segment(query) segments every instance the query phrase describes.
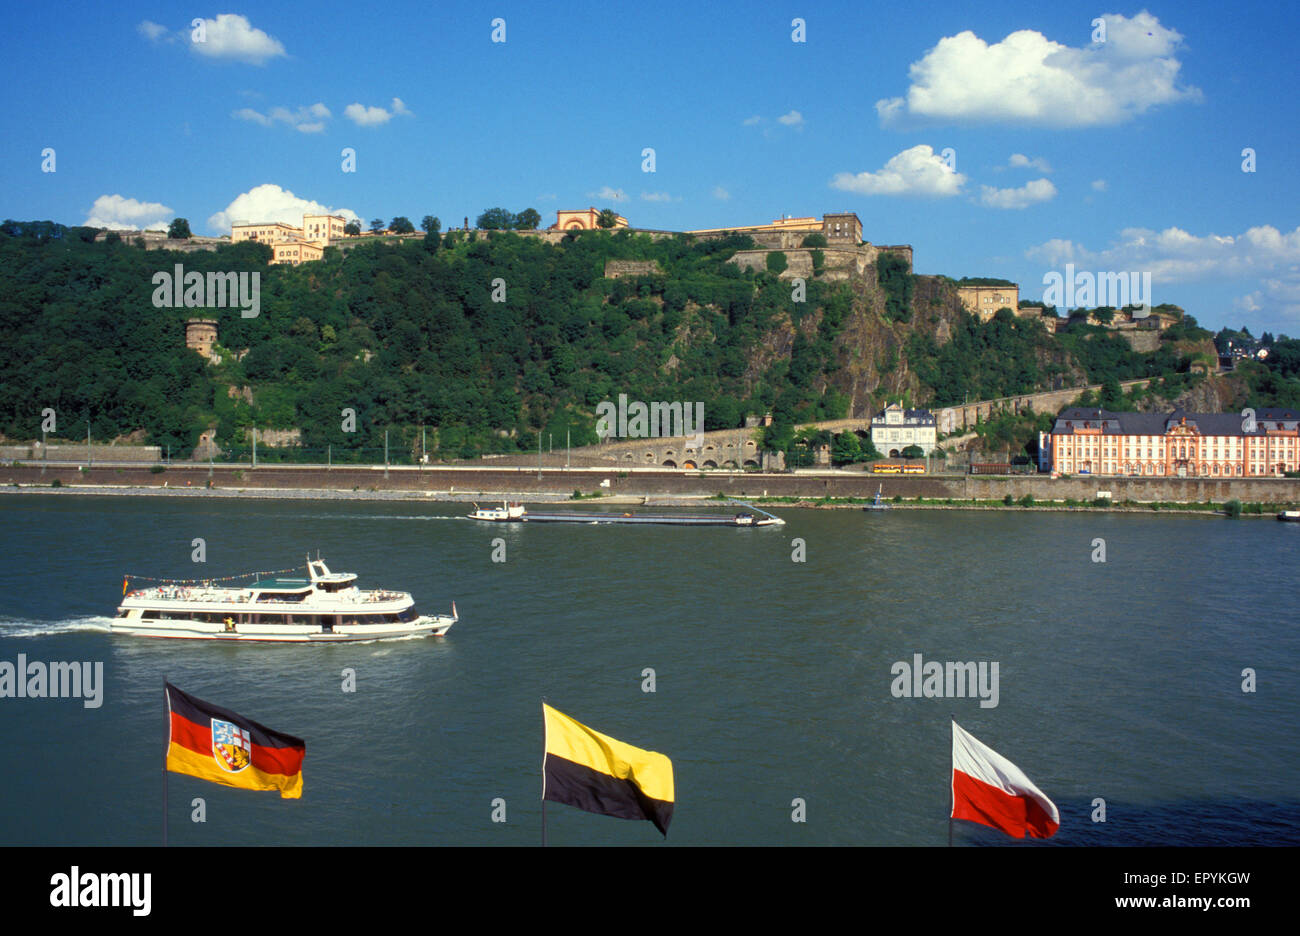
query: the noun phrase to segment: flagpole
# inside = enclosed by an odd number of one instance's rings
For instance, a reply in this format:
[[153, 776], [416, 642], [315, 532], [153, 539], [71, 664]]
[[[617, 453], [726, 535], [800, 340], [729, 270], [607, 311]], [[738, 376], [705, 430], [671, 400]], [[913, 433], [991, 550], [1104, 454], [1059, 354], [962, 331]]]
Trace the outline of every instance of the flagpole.
[[[950, 814], [948, 820], [948, 847], [952, 848], [952, 840], [953, 822], [952, 815], [955, 810], [955, 788], [952, 786], [953, 782], [953, 767], [950, 763], [949, 774], [950, 772]], [[950, 719], [952, 727], [950, 731], [952, 738], [954, 744], [955, 742], [955, 716], [950, 712]]]
[[167, 752], [170, 742], [170, 725], [169, 702], [166, 686], [167, 682], [164, 677], [164, 712], [166, 723], [166, 743], [164, 747], [164, 758], [162, 776], [163, 797], [162, 798], [163, 806], [162, 829], [163, 847], [167, 847], [168, 841], [168, 797]]
[[[542, 779], [542, 847], [547, 847], [547, 830], [546, 793], [546, 768], [547, 750], [546, 723], [545, 710], [543, 711], [543, 732], [544, 744]], [[543, 697], [543, 705], [545, 709], [546, 697]]]

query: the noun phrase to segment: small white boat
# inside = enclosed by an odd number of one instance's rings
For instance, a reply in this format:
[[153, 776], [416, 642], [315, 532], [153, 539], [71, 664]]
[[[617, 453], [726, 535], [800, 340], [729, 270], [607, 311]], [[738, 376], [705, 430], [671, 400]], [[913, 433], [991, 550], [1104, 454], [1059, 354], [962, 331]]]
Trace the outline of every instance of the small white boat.
[[138, 636], [243, 641], [300, 642], [343, 642], [445, 634], [459, 618], [453, 601], [451, 615], [419, 615], [410, 593], [356, 588], [354, 573], [331, 573], [323, 560], [307, 560], [308, 578], [259, 578], [247, 586], [223, 587], [207, 582], [167, 582], [130, 592], [124, 580], [124, 597], [110, 626], [110, 632]]
[[477, 504], [473, 505], [477, 508], [469, 515], [469, 519], [493, 522], [513, 522], [525, 520], [526, 511], [523, 505], [517, 502], [509, 503], [503, 501], [501, 508], [479, 508]]
[[1291, 522], [1300, 522], [1300, 510], [1282, 510], [1277, 515], [1277, 519], [1280, 521]]

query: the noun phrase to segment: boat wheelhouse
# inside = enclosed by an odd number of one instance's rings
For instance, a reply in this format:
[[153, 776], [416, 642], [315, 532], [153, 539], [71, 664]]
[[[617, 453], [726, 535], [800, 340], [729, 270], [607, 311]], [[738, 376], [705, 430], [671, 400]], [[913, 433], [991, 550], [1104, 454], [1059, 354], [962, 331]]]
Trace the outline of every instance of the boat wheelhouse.
[[419, 615], [409, 593], [379, 589], [363, 591], [356, 586], [356, 574], [331, 572], [322, 559], [306, 560], [307, 577], [260, 577], [247, 586], [224, 587], [208, 582], [167, 582], [126, 593], [109, 628], [112, 632], [140, 636], [251, 641], [302, 642], [340, 642], [418, 636], [442, 636], [459, 619], [453, 602], [451, 615]]

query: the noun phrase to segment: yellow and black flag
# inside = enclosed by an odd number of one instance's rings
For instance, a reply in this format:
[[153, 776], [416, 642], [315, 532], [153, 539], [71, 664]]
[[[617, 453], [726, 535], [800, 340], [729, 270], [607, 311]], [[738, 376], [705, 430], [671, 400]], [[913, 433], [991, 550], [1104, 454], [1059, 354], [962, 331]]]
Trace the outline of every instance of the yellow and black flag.
[[649, 820], [666, 836], [674, 805], [672, 762], [665, 755], [637, 748], [596, 732], [543, 703], [545, 734], [543, 800], [567, 804], [583, 810], [624, 819]]

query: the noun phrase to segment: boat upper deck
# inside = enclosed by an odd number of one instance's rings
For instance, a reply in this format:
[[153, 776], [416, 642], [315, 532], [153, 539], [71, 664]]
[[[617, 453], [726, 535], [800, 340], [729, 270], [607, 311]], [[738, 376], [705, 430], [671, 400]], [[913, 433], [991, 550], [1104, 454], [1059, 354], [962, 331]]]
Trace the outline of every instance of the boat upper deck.
[[247, 587], [254, 590], [305, 590], [311, 586], [311, 580], [303, 578], [272, 577], [255, 581]]
[[197, 604], [271, 605], [290, 604], [297, 606], [310, 605], [314, 607], [344, 607], [357, 604], [376, 604], [410, 602], [412, 597], [407, 593], [384, 590], [363, 591], [355, 588], [336, 592], [314, 590], [309, 582], [292, 588], [259, 587], [241, 588], [225, 588], [194, 586], [160, 586], [129, 592], [123, 599], [123, 606], [142, 604], [188, 605]]

